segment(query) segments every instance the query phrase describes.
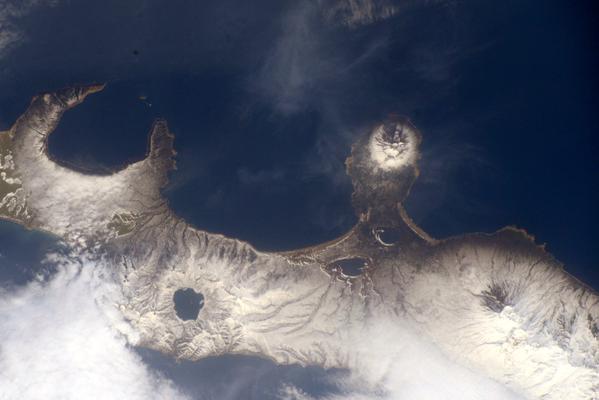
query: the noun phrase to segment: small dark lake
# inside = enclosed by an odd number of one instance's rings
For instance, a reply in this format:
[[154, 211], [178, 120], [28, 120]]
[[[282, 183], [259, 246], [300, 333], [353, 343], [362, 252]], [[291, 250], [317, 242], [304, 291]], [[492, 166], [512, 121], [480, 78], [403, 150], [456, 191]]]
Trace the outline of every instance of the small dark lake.
[[186, 288], [184, 289], [180, 289], [175, 292], [173, 298], [175, 311], [178, 317], [183, 320], [196, 320], [200, 311], [204, 304], [204, 296], [190, 288]]
[[360, 275], [363, 271], [367, 264], [366, 260], [356, 257], [354, 258], [350, 258], [338, 260], [330, 264], [328, 268], [336, 269], [340, 270], [343, 274], [349, 277], [355, 277]]

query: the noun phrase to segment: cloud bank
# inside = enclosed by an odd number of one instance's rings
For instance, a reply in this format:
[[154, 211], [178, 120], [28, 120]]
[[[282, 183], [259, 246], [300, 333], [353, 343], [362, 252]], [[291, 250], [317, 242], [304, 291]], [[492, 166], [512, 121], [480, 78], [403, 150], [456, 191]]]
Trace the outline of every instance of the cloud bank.
[[[319, 400], [413, 400], [515, 400], [524, 398], [500, 384], [452, 361], [439, 351], [435, 345], [422, 339], [408, 328], [380, 321], [377, 325], [370, 328], [360, 336], [350, 340], [355, 351], [357, 368], [349, 375], [339, 375], [332, 377], [340, 393], [317, 398]], [[317, 400], [293, 385], [284, 385], [281, 389], [281, 399], [286, 400]]]
[[56, 272], [49, 278], [42, 277], [24, 286], [14, 289], [0, 289], [0, 399], [137, 399], [184, 399], [185, 397], [170, 381], [147, 368], [136, 353], [128, 346], [127, 333], [133, 342], [135, 337], [113, 307], [114, 302], [118, 297], [118, 290], [109, 280], [102, 266], [78, 262], [54, 256], [51, 261], [57, 264]]
[[[75, 259], [53, 254], [47, 260], [54, 271], [50, 276], [43, 274], [25, 286], [0, 290], [0, 399], [117, 399], [184, 399], [188, 398], [173, 382], [148, 367], [128, 344], [136, 344], [136, 336], [114, 306], [120, 298], [120, 289], [111, 280], [106, 266], [99, 262]], [[520, 398], [497, 383], [449, 360], [433, 344], [424, 341], [406, 327], [381, 321], [358, 336], [350, 338], [357, 368], [350, 373], [329, 373], [328, 378], [338, 393], [315, 397], [292, 385], [283, 385], [278, 396], [283, 400], [370, 400], [379, 399], [424, 400], [463, 399], [508, 400]], [[248, 387], [253, 384], [242, 379]]]

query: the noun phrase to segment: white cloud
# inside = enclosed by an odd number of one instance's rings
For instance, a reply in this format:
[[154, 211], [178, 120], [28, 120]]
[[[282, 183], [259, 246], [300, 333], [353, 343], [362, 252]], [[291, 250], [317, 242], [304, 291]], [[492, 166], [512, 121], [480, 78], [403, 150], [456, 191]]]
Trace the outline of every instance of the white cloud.
[[254, 89], [272, 103], [277, 110], [285, 114], [297, 112], [305, 107], [319, 82], [334, 73], [329, 57], [324, 56], [319, 45], [319, 35], [316, 31], [318, 18], [318, 9], [311, 3], [303, 3], [291, 9], [281, 22], [282, 31], [273, 48], [266, 58], [257, 76], [256, 81], [251, 82]]
[[107, 279], [102, 266], [69, 262], [59, 258], [57, 272], [47, 279], [41, 278], [21, 288], [0, 291], [0, 400], [23, 399], [176, 399], [184, 397], [169, 380], [150, 370], [130, 347], [124, 333], [128, 333], [128, 327], [113, 307], [114, 300], [118, 298], [118, 289]]
[[423, 400], [515, 400], [524, 398], [500, 384], [447, 358], [435, 345], [424, 340], [405, 326], [401, 327], [396, 324], [388, 324], [381, 321], [377, 326], [371, 327], [359, 337], [355, 337], [351, 341], [356, 359], [357, 368], [349, 375], [338, 375], [334, 380], [341, 394], [336, 394], [315, 398], [292, 386], [286, 385], [281, 388], [280, 395], [282, 400]]

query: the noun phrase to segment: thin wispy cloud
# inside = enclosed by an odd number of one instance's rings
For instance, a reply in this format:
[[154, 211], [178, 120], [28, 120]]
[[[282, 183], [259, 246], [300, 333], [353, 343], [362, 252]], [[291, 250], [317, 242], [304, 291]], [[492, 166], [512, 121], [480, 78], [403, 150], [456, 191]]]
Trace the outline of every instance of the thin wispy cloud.
[[283, 114], [296, 112], [304, 108], [309, 102], [319, 83], [326, 77], [331, 75], [333, 66], [328, 58], [322, 52], [320, 46], [320, 37], [316, 30], [319, 19], [318, 8], [309, 1], [292, 8], [289, 12], [281, 21], [281, 33], [262, 65], [257, 75], [257, 79], [251, 83], [251, 87]]
[[381, 20], [389, 18], [396, 14], [399, 10], [398, 5], [392, 0], [321, 0], [320, 3], [323, 10], [324, 17], [330, 22], [342, 24], [352, 27], [369, 24]]
[[24, 40], [26, 40], [26, 36], [19, 24], [19, 19], [27, 15], [38, 7], [43, 6], [52, 6], [57, 4], [58, 0], [24, 0], [20, 1], [10, 0], [0, 0], [0, 59], [4, 56], [14, 47]]

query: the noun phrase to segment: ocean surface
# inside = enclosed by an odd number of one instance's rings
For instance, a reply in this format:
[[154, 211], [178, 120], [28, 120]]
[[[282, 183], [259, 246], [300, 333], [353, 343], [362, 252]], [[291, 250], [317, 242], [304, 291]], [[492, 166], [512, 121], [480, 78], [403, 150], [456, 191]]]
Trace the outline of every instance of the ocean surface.
[[[392, 112], [407, 116], [423, 134], [421, 172], [405, 206], [416, 222], [433, 237], [440, 238], [472, 232], [492, 232], [511, 224], [527, 230], [577, 277], [599, 290], [599, 175], [599, 74], [599, 52], [595, 51], [598, 34], [591, 1], [533, 0], [425, 2], [383, 22], [353, 29], [323, 22], [314, 6], [320, 2], [263, 1], [243, 2], [226, 0], [194, 2], [147, 0], [108, 0], [100, 2], [57, 2], [21, 16], [18, 25], [23, 41], [2, 58], [0, 66], [0, 129], [8, 129], [35, 94], [75, 84], [106, 82], [108, 87], [67, 113], [48, 143], [51, 156], [87, 173], [107, 174], [146, 156], [148, 131], [154, 118], [166, 118], [174, 134], [178, 168], [163, 192], [174, 212], [198, 228], [249, 241], [260, 250], [286, 250], [320, 243], [343, 234], [357, 221], [349, 201], [352, 189], [343, 167], [353, 141]], [[314, 396], [336, 391], [329, 378], [340, 372], [314, 368], [284, 367], [253, 357], [219, 357], [195, 363], [180, 363], [152, 351], [136, 349], [144, 361], [190, 392], [206, 394], [208, 398], [275, 398], [282, 382], [292, 383]], [[22, 285], [51, 268], [43, 262], [46, 253], [61, 247], [55, 238], [0, 220], [0, 286]]]
[[[263, 250], [285, 250], [330, 240], [346, 231], [355, 221], [350, 202], [351, 185], [342, 165], [354, 140], [391, 112], [407, 115], [423, 133], [421, 174], [405, 206], [425, 231], [438, 238], [475, 231], [491, 232], [511, 224], [529, 231], [576, 276], [599, 288], [597, 241], [599, 191], [597, 173], [598, 87], [596, 52], [590, 51], [595, 27], [584, 2], [572, 7], [564, 2], [507, 2], [491, 6], [468, 1], [452, 7], [432, 6], [419, 8], [375, 25], [354, 30], [324, 25], [311, 10], [270, 7], [268, 11], [243, 8], [228, 16], [206, 6], [197, 24], [189, 17], [174, 25], [153, 23], [169, 16], [156, 4], [139, 11], [136, 24], [118, 24], [119, 17], [72, 6], [63, 17], [69, 21], [59, 33], [33, 14], [22, 22], [31, 26], [28, 43], [13, 52], [4, 70], [7, 79], [0, 82], [0, 125], [6, 129], [25, 108], [32, 94], [80, 82], [108, 82], [107, 89], [65, 115], [62, 124], [50, 138], [49, 151], [55, 157], [87, 171], [106, 173], [145, 155], [148, 128], [155, 117], [166, 118], [176, 137], [178, 167], [164, 193], [175, 212], [199, 228], [246, 240]], [[139, 26], [146, 24], [165, 30], [151, 35]], [[122, 41], [93, 33], [113, 31]], [[123, 11], [123, 18], [131, 18], [134, 7]], [[67, 45], [70, 39], [77, 50], [77, 59]], [[61, 19], [61, 7], [49, 11]], [[171, 40], [186, 31], [185, 41]]]
[[48, 234], [25, 229], [19, 225], [6, 221], [0, 221], [0, 287], [18, 285], [22, 285], [31, 280], [39, 274], [52, 273], [52, 266], [44, 263], [46, 254], [53, 251], [60, 251], [62, 247], [58, 239]]

